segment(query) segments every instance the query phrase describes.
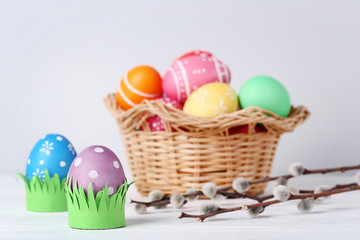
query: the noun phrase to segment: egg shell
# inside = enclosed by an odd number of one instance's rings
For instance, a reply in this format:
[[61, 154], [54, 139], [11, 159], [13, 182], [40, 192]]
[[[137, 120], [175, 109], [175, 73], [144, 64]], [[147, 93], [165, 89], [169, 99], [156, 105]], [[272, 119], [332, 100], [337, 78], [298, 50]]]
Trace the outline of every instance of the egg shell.
[[221, 61], [216, 58], [210, 53], [202, 51], [197, 52], [195, 51], [185, 54], [174, 61], [165, 74], [162, 83], [162, 88], [167, 97], [178, 101], [184, 103], [193, 91], [202, 86], [208, 83], [217, 82], [226, 83], [230, 83], [231, 76], [229, 68]]
[[[165, 127], [163, 122], [161, 118], [157, 115], [153, 115], [146, 120], [148, 124], [151, 131], [165, 131]], [[165, 97], [159, 99], [167, 105], [171, 106], [177, 109], [182, 110], [183, 108], [182, 104], [175, 100]]]
[[289, 95], [285, 87], [277, 80], [271, 77], [265, 76], [256, 76], [246, 81], [240, 90], [239, 95], [239, 99], [241, 107], [244, 108], [252, 106], [256, 106], [260, 108], [265, 109], [277, 114], [282, 117], [287, 117], [290, 112], [291, 108], [291, 104]]
[[191, 51], [187, 53], [186, 53], [178, 58], [177, 60], [182, 60], [180, 59], [186, 58], [192, 56], [197, 56], [208, 57], [212, 57], [212, 53], [206, 51], [200, 50], [193, 50], [195, 51]]
[[[243, 126], [238, 126], [230, 128], [229, 130], [229, 134], [231, 135], [240, 133], [244, 134], [248, 134], [249, 132], [249, 125], [241, 125]], [[254, 129], [253, 133], [265, 132], [267, 131], [265, 127], [263, 125], [259, 124], [257, 124]]]
[[144, 65], [133, 68], [123, 75], [119, 83], [116, 93], [116, 101], [119, 106], [125, 110], [129, 109], [137, 104], [141, 103], [145, 99], [154, 99], [158, 98], [162, 96], [162, 86], [161, 84], [162, 80], [160, 74], [153, 68], [149, 66]]
[[76, 152], [73, 146], [67, 138], [59, 134], [47, 134], [38, 141], [34, 146], [28, 158], [26, 168], [26, 177], [29, 179], [34, 176], [38, 176], [43, 180], [45, 176], [45, 169], [47, 169], [50, 177], [53, 177], [56, 172], [61, 180], [66, 177], [70, 166], [76, 156]]
[[88, 192], [89, 183], [91, 182], [94, 195], [95, 195], [104, 188], [107, 183], [109, 196], [110, 195], [114, 194], [118, 189], [125, 181], [125, 176], [123, 168], [120, 161], [116, 155], [108, 148], [104, 146], [99, 145], [95, 145], [87, 148], [82, 151], [78, 155], [74, 160], [69, 170], [68, 179], [71, 177], [73, 185], [76, 181], [78, 186], [84, 188], [86, 195]]
[[214, 117], [228, 113], [236, 111], [239, 107], [237, 94], [236, 94], [235, 90], [231, 88], [231, 86], [225, 83], [211, 83], [203, 86], [198, 89], [191, 94], [187, 100], [184, 105], [184, 111], [191, 115], [202, 117]]

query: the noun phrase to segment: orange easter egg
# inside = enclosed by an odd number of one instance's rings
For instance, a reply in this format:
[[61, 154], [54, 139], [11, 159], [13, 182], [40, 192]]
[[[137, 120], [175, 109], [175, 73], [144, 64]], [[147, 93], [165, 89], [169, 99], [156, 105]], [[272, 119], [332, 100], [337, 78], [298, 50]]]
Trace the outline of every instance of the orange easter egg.
[[162, 80], [160, 74], [153, 68], [149, 66], [144, 65], [138, 66], [128, 71], [121, 79], [116, 92], [116, 101], [119, 106], [125, 110], [129, 109], [137, 104], [141, 103], [145, 99], [149, 99], [149, 100], [158, 98], [162, 96]]

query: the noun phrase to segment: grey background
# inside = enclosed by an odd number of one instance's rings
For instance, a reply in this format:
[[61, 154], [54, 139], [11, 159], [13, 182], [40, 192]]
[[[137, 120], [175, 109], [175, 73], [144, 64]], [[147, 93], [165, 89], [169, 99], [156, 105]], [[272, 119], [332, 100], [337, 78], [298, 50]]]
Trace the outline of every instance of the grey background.
[[289, 91], [293, 105], [306, 105], [312, 114], [310, 119], [292, 133], [283, 135], [279, 144], [273, 167], [273, 173], [284, 173], [292, 162], [300, 161], [308, 168], [357, 164], [359, 156], [359, 117], [360, 35], [360, 1], [337, 1], [142, 1], [0, 1], [0, 159], [1, 163], [0, 172], [5, 173], [23, 172], [28, 154], [38, 139], [46, 133], [56, 132], [64, 135], [72, 142], [78, 152], [90, 145], [99, 144], [107, 146], [117, 153], [129, 175], [120, 136], [115, 122], [105, 108], [102, 101], [106, 94], [114, 92], [122, 74], [131, 67], [141, 64], [151, 64], [163, 75], [172, 61], [181, 54], [194, 49], [209, 50], [230, 66], [232, 74], [232, 86], [238, 91], [243, 83], [252, 76], [264, 74], [273, 76], [282, 82]]

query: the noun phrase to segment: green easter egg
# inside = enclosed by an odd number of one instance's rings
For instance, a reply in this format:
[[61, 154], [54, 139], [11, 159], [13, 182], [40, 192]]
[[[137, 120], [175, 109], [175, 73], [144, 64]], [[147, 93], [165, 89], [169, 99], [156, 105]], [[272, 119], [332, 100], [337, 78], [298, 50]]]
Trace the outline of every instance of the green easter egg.
[[270, 111], [277, 114], [282, 117], [287, 117], [290, 111], [291, 107], [290, 98], [288, 93], [286, 89], [280, 82], [273, 78], [266, 76], [256, 76], [246, 81], [244, 85], [240, 88], [239, 99], [241, 108], [244, 108], [252, 106], [256, 106]]

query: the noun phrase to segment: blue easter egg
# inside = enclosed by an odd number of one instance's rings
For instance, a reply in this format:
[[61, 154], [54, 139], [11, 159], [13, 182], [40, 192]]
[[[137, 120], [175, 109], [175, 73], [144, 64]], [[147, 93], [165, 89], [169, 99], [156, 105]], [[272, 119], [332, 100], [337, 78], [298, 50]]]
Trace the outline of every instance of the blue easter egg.
[[57, 173], [60, 179], [66, 178], [70, 166], [77, 154], [73, 146], [68, 139], [61, 135], [57, 134], [47, 134], [36, 143], [31, 152], [29, 156], [27, 161], [26, 172], [26, 177], [30, 180], [33, 176], [37, 176], [43, 180], [45, 176], [45, 169], [47, 169], [51, 178]]

